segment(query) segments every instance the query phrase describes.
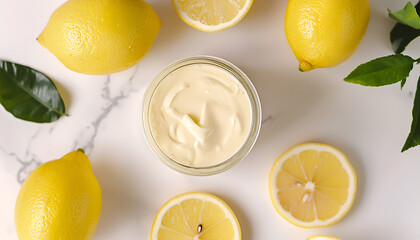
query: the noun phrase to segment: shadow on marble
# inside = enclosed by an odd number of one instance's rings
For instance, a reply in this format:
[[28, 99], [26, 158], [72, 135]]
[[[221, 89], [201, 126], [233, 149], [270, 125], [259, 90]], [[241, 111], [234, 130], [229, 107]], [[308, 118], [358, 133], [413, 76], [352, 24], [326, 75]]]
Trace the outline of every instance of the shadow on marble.
[[353, 147], [346, 144], [342, 144], [339, 142], [334, 142], [334, 146], [341, 150], [345, 154], [352, 165], [356, 173], [357, 179], [357, 188], [356, 195], [354, 200], [353, 205], [349, 212], [343, 218], [343, 219], [339, 221], [344, 223], [347, 219], [349, 219], [357, 212], [362, 199], [365, 194], [365, 189], [366, 181], [365, 172], [366, 166], [364, 166], [363, 162], [369, 159], [362, 159], [362, 155], [360, 155], [358, 151]]
[[257, 90], [261, 101], [263, 116], [263, 121], [259, 138], [254, 148], [258, 148], [261, 143], [268, 142], [276, 135], [281, 134], [282, 130], [291, 127], [294, 123], [300, 119], [305, 117], [316, 104], [322, 100], [327, 90], [328, 86], [323, 79], [317, 79], [317, 74], [308, 75], [307, 73], [302, 73], [295, 69], [259, 69], [247, 67], [247, 73]]
[[101, 162], [93, 163], [93, 171], [100, 184], [102, 193], [102, 207], [100, 219], [95, 233], [95, 237], [100, 238], [114, 232], [117, 229], [122, 227], [126, 223], [130, 221], [138, 221], [140, 211], [139, 206], [143, 206], [141, 199], [136, 195], [137, 191], [130, 191], [130, 184], [129, 179], [124, 177], [125, 176], [124, 172], [111, 164], [112, 161], [106, 161], [102, 156]]
[[[186, 24], [178, 17], [172, 3], [165, 2], [161, 2], [153, 4], [153, 8], [157, 13], [162, 23], [161, 29], [160, 29], [156, 39], [152, 48], [152, 51], [164, 51], [164, 49], [170, 49], [174, 46], [175, 38], [180, 37], [191, 27]], [[157, 56], [160, 53], [156, 53]]]
[[356, 229], [350, 234], [344, 234], [339, 236], [340, 238], [345, 239], [369, 240], [378, 239], [386, 240], [407, 239], [412, 239], [410, 240], [418, 239], [418, 236], [411, 236], [411, 238], [406, 238], [402, 237], [402, 235], [395, 227], [391, 225], [387, 226], [383, 225], [383, 223], [373, 223], [365, 226], [361, 229]]
[[[70, 92], [59, 83], [59, 81], [56, 81], [54, 78], [53, 81], [64, 102], [66, 111], [66, 113], [68, 113], [71, 105], [71, 96]], [[62, 116], [65, 117], [67, 116]]]
[[218, 198], [219, 197], [225, 201], [229, 206], [235, 214], [239, 222], [241, 230], [242, 238], [242, 240], [251, 240], [252, 238], [252, 228], [247, 216], [243, 210], [234, 203], [236, 202], [233, 201], [228, 197], [224, 195], [217, 194]]
[[[368, 27], [364, 36], [361, 43], [355, 52], [350, 58], [360, 59], [360, 64], [375, 58], [380, 57], [384, 55], [389, 55], [393, 54], [393, 52], [389, 38], [390, 33], [396, 22], [387, 17], [386, 9], [382, 12], [371, 8], [370, 20], [369, 21]], [[388, 49], [390, 51], [381, 55], [376, 56], [372, 55], [372, 57], [368, 59], [364, 59], [366, 55], [366, 52], [370, 52], [374, 54], [384, 48]], [[373, 45], [376, 48], [372, 48]]]
[[283, 12], [285, 8], [287, 3], [286, 1], [270, 0], [265, 0], [263, 1], [254, 1], [254, 2], [249, 12], [246, 16], [246, 21], [254, 21], [254, 20], [258, 21], [265, 18], [271, 11], [278, 11], [278, 8], [274, 7], [274, 5], [279, 4], [284, 5], [282, 9]]

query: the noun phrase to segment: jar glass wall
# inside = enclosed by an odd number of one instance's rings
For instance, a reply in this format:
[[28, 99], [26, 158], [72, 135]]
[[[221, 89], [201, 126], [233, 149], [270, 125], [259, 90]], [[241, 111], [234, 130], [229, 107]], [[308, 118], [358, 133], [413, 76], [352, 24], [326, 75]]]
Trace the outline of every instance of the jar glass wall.
[[[179, 60], [171, 64], [159, 73], [146, 89], [143, 101], [143, 109], [142, 114], [144, 134], [149, 145], [153, 151], [159, 158], [164, 163], [173, 169], [186, 174], [195, 175], [210, 175], [222, 172], [232, 167], [246, 156], [256, 142], [261, 126], [262, 111], [260, 101], [257, 93], [252, 83], [249, 79], [239, 68], [227, 61], [219, 58], [207, 56], [197, 56]], [[200, 167], [182, 164], [168, 156], [159, 145], [154, 136], [151, 124], [151, 110], [153, 106], [152, 100], [157, 88], [173, 72], [181, 68], [195, 64], [208, 65], [222, 69], [232, 76], [241, 84], [247, 95], [250, 105], [251, 125], [247, 136], [244, 142], [237, 152], [227, 159], [215, 165]]]

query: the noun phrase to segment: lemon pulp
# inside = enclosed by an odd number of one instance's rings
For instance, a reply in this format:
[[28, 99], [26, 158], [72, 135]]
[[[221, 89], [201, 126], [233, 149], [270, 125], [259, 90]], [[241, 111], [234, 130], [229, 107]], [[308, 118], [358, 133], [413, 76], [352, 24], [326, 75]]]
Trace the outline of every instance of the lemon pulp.
[[152, 227], [151, 240], [211, 240], [215, 239], [222, 240], [241, 240], [241, 235], [240, 226], [233, 212], [226, 203], [213, 195], [206, 193], [193, 192], [182, 194], [173, 198], [163, 205], [157, 214]]
[[253, 0], [172, 0], [175, 8], [180, 18], [186, 23], [193, 27], [206, 32], [216, 32], [224, 30], [234, 26], [242, 20], [252, 6]]
[[272, 202], [279, 213], [290, 222], [298, 226], [305, 227], [321, 227], [330, 225], [341, 219], [351, 207], [356, 191], [356, 176], [353, 168], [343, 153], [336, 149], [328, 145], [312, 143], [295, 146], [279, 157], [272, 168], [269, 185]]

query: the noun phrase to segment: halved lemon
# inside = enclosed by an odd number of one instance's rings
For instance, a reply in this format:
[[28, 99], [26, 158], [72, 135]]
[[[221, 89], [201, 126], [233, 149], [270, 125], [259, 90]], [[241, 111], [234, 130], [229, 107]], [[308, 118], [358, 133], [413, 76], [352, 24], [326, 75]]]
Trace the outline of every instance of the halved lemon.
[[307, 240], [341, 240], [337, 238], [324, 235], [314, 235], [316, 236], [312, 236], [306, 239]]
[[215, 239], [222, 240], [241, 240], [241, 232], [239, 223], [234, 213], [228, 205], [218, 197], [207, 193], [199, 192], [192, 192], [179, 195], [171, 199], [163, 205], [157, 214], [153, 223], [150, 240], [211, 240]]
[[206, 32], [218, 32], [234, 26], [242, 20], [248, 12], [252, 5], [253, 0], [172, 0], [175, 9], [178, 15], [184, 22], [193, 27]]
[[352, 166], [344, 154], [336, 148], [328, 145], [316, 143], [307, 143], [292, 147], [278, 158], [272, 167], [269, 179], [269, 186], [272, 203], [281, 216], [293, 224], [306, 228], [323, 227], [331, 225], [340, 220], [349, 210], [353, 203], [356, 191], [356, 175]]

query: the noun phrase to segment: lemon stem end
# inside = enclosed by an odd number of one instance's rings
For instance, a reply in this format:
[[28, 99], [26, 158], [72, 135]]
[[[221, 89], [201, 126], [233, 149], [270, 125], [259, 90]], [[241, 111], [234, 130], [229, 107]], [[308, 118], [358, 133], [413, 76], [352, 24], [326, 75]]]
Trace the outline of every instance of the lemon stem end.
[[306, 72], [312, 70], [312, 65], [306, 61], [304, 60], [303, 60], [299, 62], [299, 71], [304, 72]]
[[80, 148], [78, 148], [77, 151], [84, 153], [85, 153], [84, 149]]

